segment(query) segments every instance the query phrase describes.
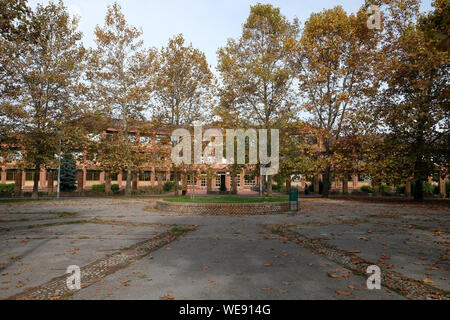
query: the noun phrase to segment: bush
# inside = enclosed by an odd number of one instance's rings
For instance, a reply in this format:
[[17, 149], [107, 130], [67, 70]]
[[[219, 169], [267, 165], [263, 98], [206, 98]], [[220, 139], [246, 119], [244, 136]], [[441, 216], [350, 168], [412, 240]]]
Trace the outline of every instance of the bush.
[[105, 192], [105, 184], [99, 184], [95, 185], [92, 185], [92, 191], [103, 192]]
[[111, 191], [113, 192], [117, 192], [121, 189], [120, 188], [118, 184], [112, 184], [111, 187]]
[[163, 191], [165, 192], [169, 192], [174, 191], [174, 182], [170, 181], [168, 181], [164, 183], [163, 187]]
[[433, 194], [434, 189], [434, 185], [432, 185], [432, 184], [428, 182], [424, 182], [423, 184], [423, 188], [424, 194]]
[[450, 197], [450, 181], [446, 183], [446, 193], [447, 197]]
[[363, 192], [370, 193], [373, 193], [373, 190], [371, 186], [365, 185], [367, 186], [363, 186], [359, 189]]
[[13, 194], [15, 191], [15, 184], [0, 184], [0, 193], [6, 193]]

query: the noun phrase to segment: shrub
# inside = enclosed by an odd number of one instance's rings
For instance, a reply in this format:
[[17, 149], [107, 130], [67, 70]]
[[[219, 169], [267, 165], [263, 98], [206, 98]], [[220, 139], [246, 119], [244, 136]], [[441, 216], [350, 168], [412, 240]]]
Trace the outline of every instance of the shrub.
[[447, 197], [450, 197], [450, 181], [448, 182], [446, 182], [446, 193]]
[[61, 165], [60, 181], [61, 185], [61, 191], [66, 192], [71, 192], [76, 190], [77, 171], [76, 164], [75, 160], [72, 153], [65, 153], [62, 158]]
[[434, 189], [434, 185], [432, 185], [432, 184], [428, 182], [424, 182], [423, 184], [423, 188], [424, 194], [433, 194]]
[[112, 184], [111, 187], [111, 191], [113, 192], [117, 192], [121, 189], [120, 188], [118, 184]]
[[384, 185], [383, 188], [383, 189], [385, 193], [389, 193], [392, 192], [392, 187], [388, 185]]
[[95, 185], [92, 185], [92, 191], [103, 192], [105, 192], [105, 184], [99, 184]]
[[163, 187], [163, 191], [165, 192], [169, 192], [174, 191], [174, 182], [170, 181], [168, 181], [164, 183]]
[[13, 194], [15, 190], [14, 191], [15, 187], [15, 184], [0, 184], [0, 193], [6, 193]]
[[362, 192], [373, 193], [373, 190], [371, 186], [365, 185], [367, 186], [362, 186], [360, 189]]

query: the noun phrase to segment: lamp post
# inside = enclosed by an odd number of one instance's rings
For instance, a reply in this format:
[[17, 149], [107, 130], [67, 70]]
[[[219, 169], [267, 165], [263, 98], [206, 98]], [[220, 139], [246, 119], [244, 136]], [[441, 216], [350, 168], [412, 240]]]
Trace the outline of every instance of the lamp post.
[[60, 196], [60, 187], [61, 169], [61, 152], [62, 146], [61, 148], [62, 143], [62, 139], [61, 138], [62, 133], [59, 129], [58, 131], [59, 139], [59, 146], [58, 163], [58, 168], [57, 185], [57, 197], [59, 200]]

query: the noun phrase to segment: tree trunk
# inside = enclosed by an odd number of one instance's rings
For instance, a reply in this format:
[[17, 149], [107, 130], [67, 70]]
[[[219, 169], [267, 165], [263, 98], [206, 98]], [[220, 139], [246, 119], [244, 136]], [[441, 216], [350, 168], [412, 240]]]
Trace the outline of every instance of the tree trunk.
[[291, 178], [289, 175], [286, 179], [286, 192], [289, 193], [291, 188]]
[[233, 194], [237, 194], [237, 185], [238, 187], [237, 175], [235, 174], [234, 176], [233, 174], [232, 187], [231, 193]]
[[174, 177], [174, 195], [177, 196], [179, 195], [179, 191], [178, 189], [179, 185], [178, 172], [176, 168], [176, 166], [173, 167]]
[[84, 174], [83, 170], [79, 170], [77, 173], [77, 189], [79, 196], [82, 196], [84, 191], [83, 185], [84, 183]]
[[182, 175], [182, 191], [186, 192], [184, 193], [187, 194], [187, 188], [188, 190], [187, 183], [187, 175], [188, 174], [184, 173]]
[[314, 192], [315, 194], [319, 194], [320, 192], [320, 182], [319, 175], [315, 175], [314, 178], [314, 182], [313, 180], [314, 186]]
[[34, 177], [33, 186], [32, 197], [33, 199], [37, 199], [39, 196], [38, 192], [39, 190], [39, 185], [40, 169], [40, 165], [38, 164], [36, 164], [34, 172]]
[[127, 176], [125, 190], [125, 195], [127, 195], [127, 196], [131, 195], [131, 191], [132, 185], [131, 186], [132, 180], [132, 174], [131, 170], [128, 170], [127, 172]]
[[133, 172], [132, 175], [132, 193], [137, 193], [138, 185], [138, 172]]
[[162, 172], [158, 171], [160, 172], [157, 172], [156, 177], [157, 175], [157, 189], [159, 194], [161, 194], [163, 190], [162, 179]]
[[109, 170], [104, 172], [105, 180], [105, 191], [106, 195], [110, 195], [111, 193], [111, 178]]
[[441, 198], [445, 198], [446, 196], [446, 183], [445, 178], [444, 180], [441, 176], [439, 179], [439, 197]]
[[22, 193], [22, 170], [18, 169], [16, 172], [15, 179], [15, 197], [21, 197]]
[[344, 179], [342, 180], [343, 186], [343, 194], [346, 195], [348, 194], [348, 179]]
[[414, 200], [415, 201], [419, 202], [423, 202], [424, 198], [423, 191], [423, 184], [424, 180], [419, 177], [415, 180]]
[[211, 194], [212, 192], [212, 178], [208, 176], [207, 179], [207, 194]]
[[323, 196], [324, 198], [328, 198], [329, 196], [330, 178], [330, 169], [328, 166], [325, 171], [323, 175]]
[[270, 198], [273, 194], [272, 189], [272, 175], [268, 175], [267, 186], [267, 194]]
[[53, 176], [53, 170], [48, 170], [47, 173], [48, 177], [47, 178], [47, 192], [48, 196], [53, 196], [54, 181]]
[[411, 196], [411, 181], [409, 178], [406, 182], [405, 187], [405, 196], [408, 198], [412, 197]]

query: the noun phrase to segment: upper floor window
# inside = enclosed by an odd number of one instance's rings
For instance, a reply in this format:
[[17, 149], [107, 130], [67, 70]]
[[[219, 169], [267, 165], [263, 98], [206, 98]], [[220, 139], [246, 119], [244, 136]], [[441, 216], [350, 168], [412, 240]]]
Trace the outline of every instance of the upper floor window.
[[140, 136], [139, 140], [140, 144], [145, 145], [151, 145], [152, 143], [152, 138], [149, 136]]

